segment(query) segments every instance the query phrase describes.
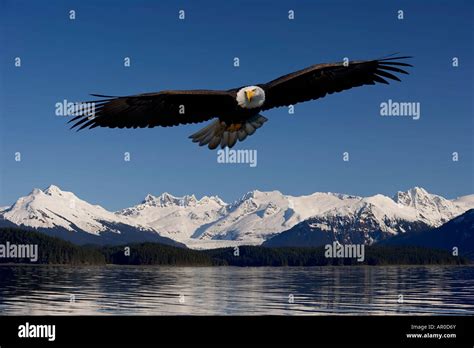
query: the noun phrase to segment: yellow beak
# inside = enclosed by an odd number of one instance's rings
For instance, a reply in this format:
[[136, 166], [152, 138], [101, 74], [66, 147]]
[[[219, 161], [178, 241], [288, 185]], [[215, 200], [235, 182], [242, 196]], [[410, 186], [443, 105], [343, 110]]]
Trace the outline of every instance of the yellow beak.
[[253, 97], [255, 93], [254, 90], [247, 90], [245, 91], [246, 95], [246, 96], [249, 102], [250, 102]]

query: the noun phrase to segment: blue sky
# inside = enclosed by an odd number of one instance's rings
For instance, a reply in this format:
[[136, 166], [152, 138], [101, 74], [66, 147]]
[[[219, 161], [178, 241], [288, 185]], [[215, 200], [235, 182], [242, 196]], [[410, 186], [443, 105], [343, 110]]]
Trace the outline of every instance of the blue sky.
[[[137, 203], [148, 193], [158, 194], [165, 191], [175, 194], [218, 195], [228, 202], [253, 189], [276, 190], [295, 195], [324, 191], [368, 195], [379, 193], [393, 195], [396, 191], [418, 186], [450, 198], [473, 193], [473, 42], [474, 4], [470, 1], [386, 1], [360, 1], [356, 7], [351, 1], [202, 1], [0, 1], [1, 32], [2, 36], [0, 102], [0, 205], [9, 205], [35, 187], [44, 188], [52, 183], [74, 192], [82, 198], [110, 209], [118, 209]], [[414, 56], [411, 75], [402, 77], [403, 83], [362, 87], [296, 106], [294, 116], [284, 108], [266, 111], [267, 123], [236, 149], [258, 149], [258, 164], [255, 169], [245, 165], [218, 164], [216, 153], [192, 143], [187, 137], [204, 125], [131, 130], [97, 129], [77, 133], [69, 130], [64, 117], [55, 116], [55, 102], [90, 100], [89, 93], [125, 95], [169, 89], [224, 89], [268, 81], [286, 73], [317, 63], [339, 61], [344, 57], [357, 60], [377, 58], [395, 52]], [[379, 115], [380, 103], [389, 100], [421, 103], [421, 117], [418, 121], [401, 117], [384, 118]], [[453, 56], [459, 57], [460, 66], [454, 69], [450, 63]], [[123, 67], [123, 57], [131, 57], [131, 68]], [[67, 15], [70, 9], [76, 10], [76, 19], [72, 22]], [[14, 57], [22, 57], [21, 69], [14, 66]], [[350, 162], [344, 162], [341, 155], [346, 151], [350, 153]], [[185, 10], [186, 20], [178, 20], [179, 9]], [[398, 9], [404, 10], [405, 20], [397, 20]], [[240, 57], [240, 68], [233, 67], [233, 57]], [[295, 10], [295, 21], [288, 20], [289, 9]], [[124, 152], [131, 152], [131, 162], [124, 162]], [[453, 162], [451, 153], [459, 152], [459, 162]], [[15, 152], [21, 152], [21, 162], [15, 162]]]

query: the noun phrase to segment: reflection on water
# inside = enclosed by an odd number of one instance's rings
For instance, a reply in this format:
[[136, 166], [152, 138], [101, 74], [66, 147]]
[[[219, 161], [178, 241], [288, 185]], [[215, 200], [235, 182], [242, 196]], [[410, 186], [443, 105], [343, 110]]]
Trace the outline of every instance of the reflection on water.
[[[7, 315], [68, 315], [100, 314], [139, 315], [263, 315], [346, 314], [455, 314], [474, 315], [474, 267], [469, 266], [443, 267], [438, 266], [366, 267], [239, 268], [231, 267], [194, 267], [112, 266], [90, 267], [40, 266], [0, 266], [0, 314]], [[403, 303], [399, 303], [399, 295], [403, 295]]]

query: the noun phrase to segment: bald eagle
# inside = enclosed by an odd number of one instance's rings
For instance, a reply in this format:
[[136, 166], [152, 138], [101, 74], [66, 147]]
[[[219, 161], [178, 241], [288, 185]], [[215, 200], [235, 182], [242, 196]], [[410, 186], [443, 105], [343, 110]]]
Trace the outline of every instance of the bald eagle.
[[200, 146], [207, 145], [209, 149], [232, 147], [239, 141], [244, 141], [268, 120], [260, 112], [274, 108], [291, 105], [321, 98], [327, 95], [360, 86], [378, 83], [388, 84], [387, 79], [401, 81], [394, 73], [409, 74], [402, 67], [412, 67], [401, 60], [412, 57], [393, 57], [381, 59], [343, 63], [318, 64], [280, 77], [267, 83], [253, 85], [226, 90], [171, 90], [120, 97], [116, 97], [92, 94], [103, 99], [93, 101], [94, 109], [92, 114], [79, 110], [69, 122], [75, 122], [71, 128], [83, 129], [87, 127], [91, 129], [97, 127], [122, 128], [140, 128], [160, 126], [164, 127], [203, 122], [214, 119], [210, 124], [190, 136], [193, 142], [199, 143]]

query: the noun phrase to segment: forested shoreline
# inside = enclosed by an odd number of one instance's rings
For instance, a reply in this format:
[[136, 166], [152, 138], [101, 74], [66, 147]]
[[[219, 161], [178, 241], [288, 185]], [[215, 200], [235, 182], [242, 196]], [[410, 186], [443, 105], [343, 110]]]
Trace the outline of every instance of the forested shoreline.
[[14, 228], [0, 228], [0, 245], [10, 244], [37, 245], [38, 249], [37, 261], [33, 262], [27, 258], [12, 258], [0, 257], [0, 264], [11, 263], [82, 265], [104, 265], [108, 264], [127, 265], [159, 265], [182, 266], [234, 266], [247, 267], [270, 266], [278, 267], [291, 266], [326, 266], [349, 265], [458, 265], [469, 264], [469, 259], [453, 256], [448, 251], [408, 246], [366, 246], [364, 261], [360, 262], [354, 258], [326, 258], [324, 247], [298, 248], [285, 247], [281, 248], [273, 248], [257, 246], [242, 246], [237, 249], [233, 248], [226, 248], [206, 250], [195, 250], [182, 248], [156, 243], [143, 243], [120, 246], [79, 246], [55, 237], [51, 237], [41, 233]]

